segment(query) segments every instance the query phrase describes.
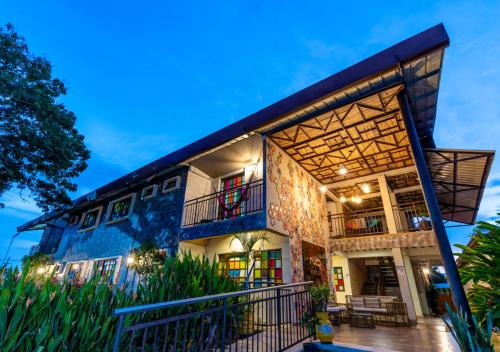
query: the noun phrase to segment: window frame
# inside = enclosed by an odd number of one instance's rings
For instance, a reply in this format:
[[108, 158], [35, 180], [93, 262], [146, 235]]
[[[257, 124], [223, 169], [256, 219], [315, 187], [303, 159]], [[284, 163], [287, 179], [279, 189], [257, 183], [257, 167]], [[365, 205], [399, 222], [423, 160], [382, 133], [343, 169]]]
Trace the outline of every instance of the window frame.
[[[142, 189], [141, 196], [141, 200], [147, 200], [156, 197], [158, 189], [158, 184], [152, 184], [154, 185], [147, 186]], [[152, 188], [153, 188], [153, 192], [151, 195], [147, 196], [144, 195], [145, 191]]]
[[[93, 230], [97, 228], [100, 222], [103, 208], [103, 206], [99, 206], [88, 210], [83, 213], [81, 218], [79, 222], [79, 232], [84, 232]], [[86, 217], [87, 213], [95, 211], [96, 210], [98, 210], [96, 221], [94, 225], [94, 226], [82, 229], [83, 228], [81, 228]]]
[[80, 218], [81, 215], [79, 214], [75, 214], [77, 215], [71, 215], [68, 220], [68, 226], [78, 225], [81, 219]]
[[[134, 192], [129, 194], [128, 194], [119, 198], [109, 202], [106, 214], [106, 220], [105, 224], [108, 225], [120, 222], [128, 218], [129, 218], [132, 213], [135, 202], [136, 197], [136, 193]], [[122, 201], [127, 198], [131, 198], [131, 201], [127, 215], [118, 219], [112, 220], [110, 220], [110, 218], [112, 210], [113, 205], [118, 202]]]
[[[119, 273], [121, 269], [122, 257], [123, 256], [113, 256], [109, 257], [105, 257], [92, 259], [92, 266], [91, 271], [88, 277], [90, 279], [94, 278], [97, 273], [96, 269], [97, 263], [97, 262], [102, 261], [115, 260], [115, 266], [114, 271], [112, 277], [110, 276], [111, 280], [112, 281], [108, 283], [112, 285], [116, 284], [119, 277]], [[101, 275], [100, 279], [104, 278]]]
[[[180, 180], [181, 180], [180, 176], [174, 176], [176, 177], [172, 177], [163, 181], [162, 186], [162, 194], [165, 194], [176, 190], [180, 188]], [[165, 187], [171, 180], [175, 180], [176, 182], [175, 186], [174, 187], [169, 189], [165, 189]]]

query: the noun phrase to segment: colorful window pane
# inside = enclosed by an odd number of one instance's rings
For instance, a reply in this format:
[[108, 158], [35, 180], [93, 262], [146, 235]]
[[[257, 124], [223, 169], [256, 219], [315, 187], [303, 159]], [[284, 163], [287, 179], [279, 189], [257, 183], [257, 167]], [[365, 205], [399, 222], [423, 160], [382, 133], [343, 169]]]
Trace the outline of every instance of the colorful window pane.
[[106, 282], [110, 284], [113, 283], [115, 271], [117, 263], [117, 259], [115, 258], [113, 259], [107, 259], [99, 260], [95, 262], [95, 269], [94, 276], [101, 278], [103, 278]]
[[108, 222], [112, 222], [120, 220], [125, 218], [128, 217], [130, 212], [133, 199], [133, 195], [131, 195], [126, 198], [112, 202], [108, 217]]
[[221, 191], [220, 208], [219, 213], [221, 218], [226, 219], [232, 218], [236, 217], [240, 215], [244, 212], [244, 204], [241, 200], [244, 182], [244, 173], [242, 173], [237, 175], [225, 178], [221, 182]]
[[94, 228], [97, 227], [99, 221], [100, 213], [100, 208], [98, 208], [87, 211], [84, 215], [82, 223], [80, 227], [80, 230], [89, 230]]
[[343, 274], [342, 267], [333, 267], [333, 279], [336, 293], [337, 292], [344, 292], [345, 290], [344, 283], [344, 279]]
[[69, 269], [67, 273], [67, 277], [68, 281], [72, 284], [77, 284], [80, 280], [81, 273], [82, 269], [82, 264], [80, 263], [69, 263]]

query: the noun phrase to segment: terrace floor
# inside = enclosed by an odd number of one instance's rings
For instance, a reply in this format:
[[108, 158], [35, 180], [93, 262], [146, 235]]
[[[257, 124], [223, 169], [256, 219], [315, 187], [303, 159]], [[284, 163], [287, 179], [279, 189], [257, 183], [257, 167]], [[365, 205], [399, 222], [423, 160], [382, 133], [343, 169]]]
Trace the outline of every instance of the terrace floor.
[[[395, 351], [406, 352], [460, 352], [459, 348], [445, 324], [439, 318], [429, 318], [420, 320], [417, 326], [408, 328], [400, 327], [397, 328], [378, 326], [374, 329], [358, 328], [351, 327], [346, 324], [334, 327], [334, 342], [344, 346], [352, 346], [366, 347], [368, 351], [385, 352]], [[292, 351], [301, 351], [301, 347], [297, 346], [289, 350]]]

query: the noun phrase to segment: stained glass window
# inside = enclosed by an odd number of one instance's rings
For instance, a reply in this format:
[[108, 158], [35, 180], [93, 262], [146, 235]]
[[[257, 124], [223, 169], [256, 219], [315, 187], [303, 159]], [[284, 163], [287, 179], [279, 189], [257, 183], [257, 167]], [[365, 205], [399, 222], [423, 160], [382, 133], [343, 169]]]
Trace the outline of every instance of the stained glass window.
[[80, 228], [81, 231], [86, 230], [90, 230], [96, 227], [97, 227], [98, 224], [101, 211], [101, 208], [96, 208], [86, 212], [83, 217], [83, 220], [81, 225]]
[[245, 260], [244, 256], [240, 255], [234, 255], [222, 257], [219, 263], [219, 270], [222, 272], [226, 272], [229, 277], [240, 282], [244, 282], [246, 278], [247, 263]]
[[335, 291], [338, 292], [344, 292], [345, 290], [344, 279], [342, 267], [333, 267], [333, 279], [335, 287]]
[[67, 278], [69, 282], [73, 284], [77, 284], [79, 282], [81, 274], [82, 268], [82, 263], [69, 263], [69, 268], [67, 274]]
[[278, 284], [282, 284], [282, 261], [281, 250], [271, 250], [267, 251], [263, 251], [258, 255], [256, 257], [254, 272], [254, 280], [256, 288], [265, 284], [274, 283]]
[[237, 217], [243, 213], [243, 209], [244, 203], [240, 202], [242, 194], [244, 182], [244, 173], [236, 175], [232, 176], [222, 179], [221, 186], [222, 195], [221, 193], [222, 201], [220, 207], [220, 213], [221, 217], [225, 219]]
[[129, 216], [134, 198], [134, 194], [126, 197], [118, 200], [111, 203], [107, 221], [110, 222], [114, 222], [125, 218]]
[[117, 259], [115, 258], [113, 259], [109, 259], [97, 260], [95, 263], [95, 267], [94, 276], [105, 279], [106, 282], [110, 284], [113, 283], [115, 271], [117, 263]]

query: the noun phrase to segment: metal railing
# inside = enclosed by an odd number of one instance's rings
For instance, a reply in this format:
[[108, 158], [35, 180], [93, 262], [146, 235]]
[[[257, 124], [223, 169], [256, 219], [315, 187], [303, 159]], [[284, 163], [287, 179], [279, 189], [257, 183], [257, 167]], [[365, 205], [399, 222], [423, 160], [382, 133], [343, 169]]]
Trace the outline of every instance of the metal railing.
[[[337, 214], [328, 214], [330, 238], [336, 238], [365, 236], [388, 233], [386, 217], [383, 208], [372, 208]], [[427, 231], [432, 230], [432, 228], [425, 202], [414, 202], [399, 204], [393, 207], [394, 216], [398, 232]]]
[[387, 233], [387, 224], [385, 214], [383, 208], [372, 208], [337, 214], [328, 214], [329, 227], [330, 231], [330, 237], [335, 238], [364, 236], [378, 234]]
[[184, 217], [183, 226], [190, 226], [228, 219], [232, 219], [241, 216], [257, 212], [263, 210], [263, 180], [258, 180], [245, 185], [214, 193], [184, 202]]
[[307, 328], [301, 319], [305, 312], [311, 309], [311, 297], [308, 289], [312, 282], [305, 282], [258, 289], [241, 291], [134, 307], [115, 309], [114, 314], [118, 319], [113, 351], [191, 351], [195, 352], [208, 351], [282, 351], [304, 340], [310, 336]]
[[426, 231], [432, 230], [432, 226], [429, 217], [428, 211], [425, 202], [414, 202], [410, 203], [399, 204], [393, 207], [394, 215], [398, 232]]

